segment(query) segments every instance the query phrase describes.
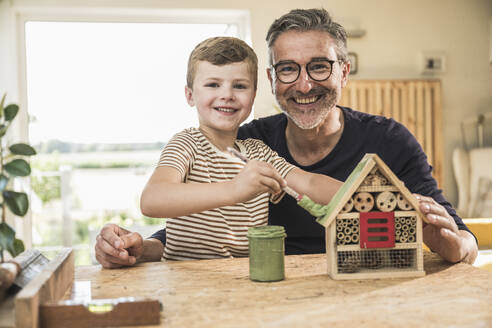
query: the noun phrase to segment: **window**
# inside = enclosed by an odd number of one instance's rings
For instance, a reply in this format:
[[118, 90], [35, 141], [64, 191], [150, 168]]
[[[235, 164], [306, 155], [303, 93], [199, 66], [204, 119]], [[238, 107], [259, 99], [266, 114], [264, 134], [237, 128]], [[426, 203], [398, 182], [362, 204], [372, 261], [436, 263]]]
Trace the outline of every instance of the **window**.
[[[243, 13], [235, 16], [206, 12], [200, 20], [197, 11], [189, 15], [180, 11], [180, 15], [167, 15], [163, 20], [121, 17], [108, 19], [99, 16], [70, 20], [27, 15], [22, 18], [25, 22], [25, 94], [29, 117], [29, 140], [40, 152], [33, 160], [31, 209], [32, 213], [32, 245], [46, 252], [55, 251], [63, 245], [75, 247], [77, 264], [89, 264], [95, 236], [105, 222], [111, 221], [141, 232], [144, 237], [163, 226], [163, 220], [141, 217], [138, 204], [139, 195], [158, 158], [160, 150], [170, 137], [184, 128], [197, 125], [196, 113], [186, 103], [184, 93], [187, 60], [190, 52], [199, 41], [211, 36], [224, 35], [246, 38], [247, 24]], [[146, 228], [149, 223], [157, 224]]]

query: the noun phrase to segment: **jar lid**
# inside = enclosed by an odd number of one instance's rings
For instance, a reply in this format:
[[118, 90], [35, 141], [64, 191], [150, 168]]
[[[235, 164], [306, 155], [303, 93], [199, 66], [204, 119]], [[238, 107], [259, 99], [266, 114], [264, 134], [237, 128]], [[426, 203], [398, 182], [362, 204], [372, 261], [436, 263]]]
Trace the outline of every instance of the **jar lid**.
[[285, 230], [283, 226], [272, 226], [274, 225], [268, 226], [262, 226], [252, 227], [248, 229], [248, 237], [257, 238], [273, 238], [286, 237], [286, 235]]

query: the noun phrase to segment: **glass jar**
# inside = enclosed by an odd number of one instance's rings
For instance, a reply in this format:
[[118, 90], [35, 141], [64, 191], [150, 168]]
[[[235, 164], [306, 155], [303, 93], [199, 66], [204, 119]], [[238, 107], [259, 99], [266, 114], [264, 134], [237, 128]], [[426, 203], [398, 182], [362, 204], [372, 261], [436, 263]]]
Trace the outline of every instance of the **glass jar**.
[[258, 227], [253, 227], [248, 229], [249, 250], [249, 265], [250, 279], [254, 281], [266, 282], [273, 281], [279, 281], [284, 279], [284, 255], [285, 251], [284, 242], [286, 236], [284, 227], [280, 226], [260, 226]]

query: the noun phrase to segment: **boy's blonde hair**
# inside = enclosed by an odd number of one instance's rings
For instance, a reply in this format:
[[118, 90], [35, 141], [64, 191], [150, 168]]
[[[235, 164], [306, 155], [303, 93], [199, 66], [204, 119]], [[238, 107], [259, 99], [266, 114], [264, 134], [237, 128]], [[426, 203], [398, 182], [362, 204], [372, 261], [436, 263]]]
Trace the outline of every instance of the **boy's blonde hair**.
[[257, 90], [257, 80], [258, 62], [257, 57], [253, 49], [243, 41], [237, 38], [231, 37], [213, 37], [200, 42], [191, 53], [189, 58], [187, 72], [187, 86], [192, 89], [197, 67], [199, 61], [206, 61], [214, 65], [220, 66], [244, 61], [248, 64], [249, 70], [254, 82], [254, 89]]

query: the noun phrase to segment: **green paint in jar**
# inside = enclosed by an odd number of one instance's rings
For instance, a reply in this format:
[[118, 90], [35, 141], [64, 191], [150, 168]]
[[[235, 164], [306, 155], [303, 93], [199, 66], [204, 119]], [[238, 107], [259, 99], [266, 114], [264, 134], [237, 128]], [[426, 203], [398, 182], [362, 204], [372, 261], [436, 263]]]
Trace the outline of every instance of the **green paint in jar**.
[[279, 281], [284, 279], [284, 240], [286, 236], [284, 227], [280, 226], [260, 226], [258, 227], [253, 227], [248, 229], [249, 250], [249, 263], [250, 279], [254, 281], [266, 282], [273, 281]]

